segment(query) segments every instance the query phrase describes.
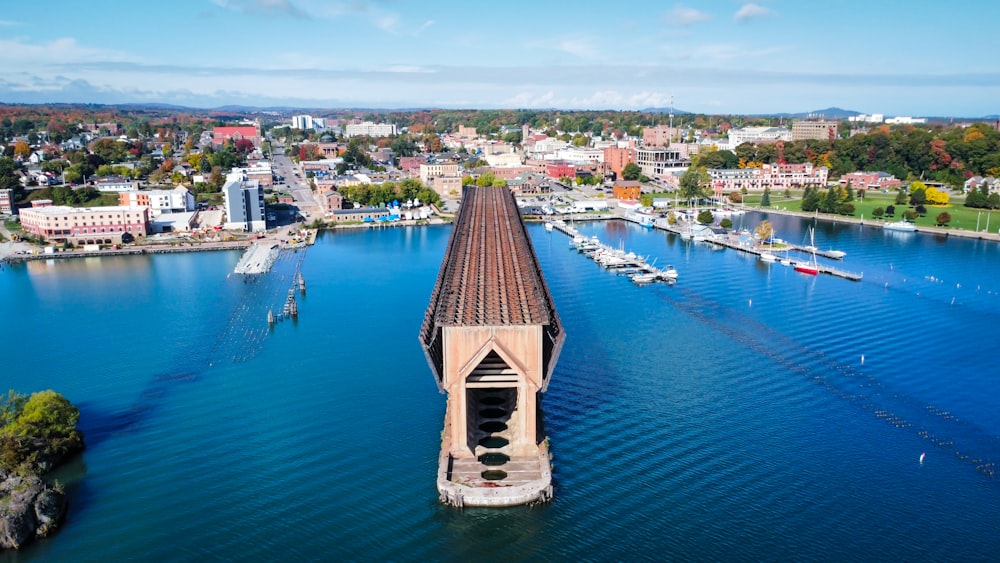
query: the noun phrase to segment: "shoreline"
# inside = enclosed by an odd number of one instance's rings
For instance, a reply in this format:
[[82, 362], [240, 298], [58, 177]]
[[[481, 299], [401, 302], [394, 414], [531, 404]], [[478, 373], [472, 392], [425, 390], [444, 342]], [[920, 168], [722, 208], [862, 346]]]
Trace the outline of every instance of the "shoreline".
[[[762, 213], [771, 213], [794, 216], [802, 218], [812, 218], [818, 220], [875, 227], [881, 229], [887, 224], [894, 221], [863, 220], [858, 218], [823, 214], [810, 213], [799, 211], [775, 209], [766, 209], [748, 206], [747, 210]], [[932, 227], [916, 225], [916, 232], [920, 233], [959, 237], [963, 238], [987, 240], [996, 242], [1000, 242], [1000, 233], [993, 233], [982, 231], [971, 231], [960, 229], [951, 229], [943, 227]]]

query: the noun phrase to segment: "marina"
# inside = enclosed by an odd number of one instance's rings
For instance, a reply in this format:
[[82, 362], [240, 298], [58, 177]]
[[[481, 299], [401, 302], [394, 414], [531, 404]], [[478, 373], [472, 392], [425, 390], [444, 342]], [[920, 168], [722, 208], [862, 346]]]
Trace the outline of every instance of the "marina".
[[562, 220], [546, 223], [546, 230], [550, 231], [554, 229], [570, 237], [570, 247], [587, 256], [600, 266], [605, 269], [627, 277], [637, 285], [645, 285], [657, 282], [677, 283], [678, 275], [677, 270], [670, 266], [662, 270], [647, 262], [645, 258], [620, 248], [616, 249], [602, 242], [595, 236], [589, 238], [582, 235], [572, 226], [567, 224]]

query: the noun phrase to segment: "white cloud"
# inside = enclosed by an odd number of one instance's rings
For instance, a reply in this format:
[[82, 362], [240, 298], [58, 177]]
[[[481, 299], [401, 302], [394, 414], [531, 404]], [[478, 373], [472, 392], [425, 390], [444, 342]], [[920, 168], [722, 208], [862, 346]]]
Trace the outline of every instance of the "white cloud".
[[689, 8], [681, 4], [678, 4], [666, 15], [668, 23], [683, 26], [691, 25], [709, 20], [712, 17], [707, 13], [693, 8]]
[[575, 56], [582, 59], [593, 59], [597, 57], [598, 53], [594, 46], [593, 42], [583, 39], [564, 39], [557, 44], [558, 50]]
[[6, 20], [0, 20], [0, 27], [14, 27], [24, 25], [20, 22]]
[[417, 36], [427, 29], [435, 24], [435, 20], [427, 20], [412, 33], [413, 36]]
[[22, 68], [29, 68], [40, 65], [86, 62], [96, 60], [122, 62], [134, 62], [139, 59], [128, 53], [81, 45], [74, 38], [64, 37], [45, 43], [28, 43], [21, 40], [0, 39], [0, 61], [7, 65]]
[[743, 5], [734, 15], [734, 20], [741, 22], [745, 22], [754, 19], [768, 16], [776, 14], [773, 10], [751, 2]]

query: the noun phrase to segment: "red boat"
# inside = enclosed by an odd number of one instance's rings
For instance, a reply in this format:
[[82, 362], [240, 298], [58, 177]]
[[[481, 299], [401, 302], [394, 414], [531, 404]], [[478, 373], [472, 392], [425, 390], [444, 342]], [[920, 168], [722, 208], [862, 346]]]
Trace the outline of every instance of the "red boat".
[[815, 254], [814, 231], [811, 227], [810, 231], [811, 241], [810, 247], [812, 254], [812, 262], [795, 262], [793, 266], [795, 271], [796, 271], [810, 275], [818, 275], [819, 269]]

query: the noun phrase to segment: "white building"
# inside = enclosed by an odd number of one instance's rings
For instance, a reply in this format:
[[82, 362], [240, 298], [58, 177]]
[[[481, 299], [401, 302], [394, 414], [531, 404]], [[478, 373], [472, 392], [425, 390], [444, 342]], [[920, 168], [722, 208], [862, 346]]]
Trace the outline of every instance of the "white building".
[[226, 218], [225, 229], [236, 229], [255, 232], [267, 230], [264, 211], [264, 197], [263, 188], [257, 180], [248, 180], [245, 174], [238, 172], [227, 174], [226, 182], [222, 190], [225, 202]]
[[859, 115], [847, 117], [849, 122], [864, 123], [882, 123], [884, 120], [884, 114], [873, 114], [869, 115], [863, 114], [859, 114]]
[[884, 123], [889, 124], [922, 124], [927, 123], [927, 118], [915, 118], [907, 116], [898, 116], [891, 118], [885, 119]]
[[195, 211], [195, 197], [187, 188], [178, 187], [172, 190], [131, 190], [119, 193], [119, 204], [123, 206], [145, 206], [150, 208], [152, 217], [165, 213]]
[[325, 129], [325, 118], [315, 118], [309, 115], [296, 115], [291, 118], [291, 128], [304, 130], [308, 129], [321, 130]]
[[792, 141], [792, 131], [786, 128], [776, 127], [747, 127], [738, 129], [730, 129], [728, 132], [728, 142], [718, 144], [719, 149], [733, 151], [735, 148], [744, 143], [787, 141]]
[[397, 134], [396, 124], [387, 123], [376, 123], [367, 121], [360, 123], [353, 123], [346, 125], [345, 132], [345, 136], [349, 138], [356, 136], [383, 137], [394, 136]]

